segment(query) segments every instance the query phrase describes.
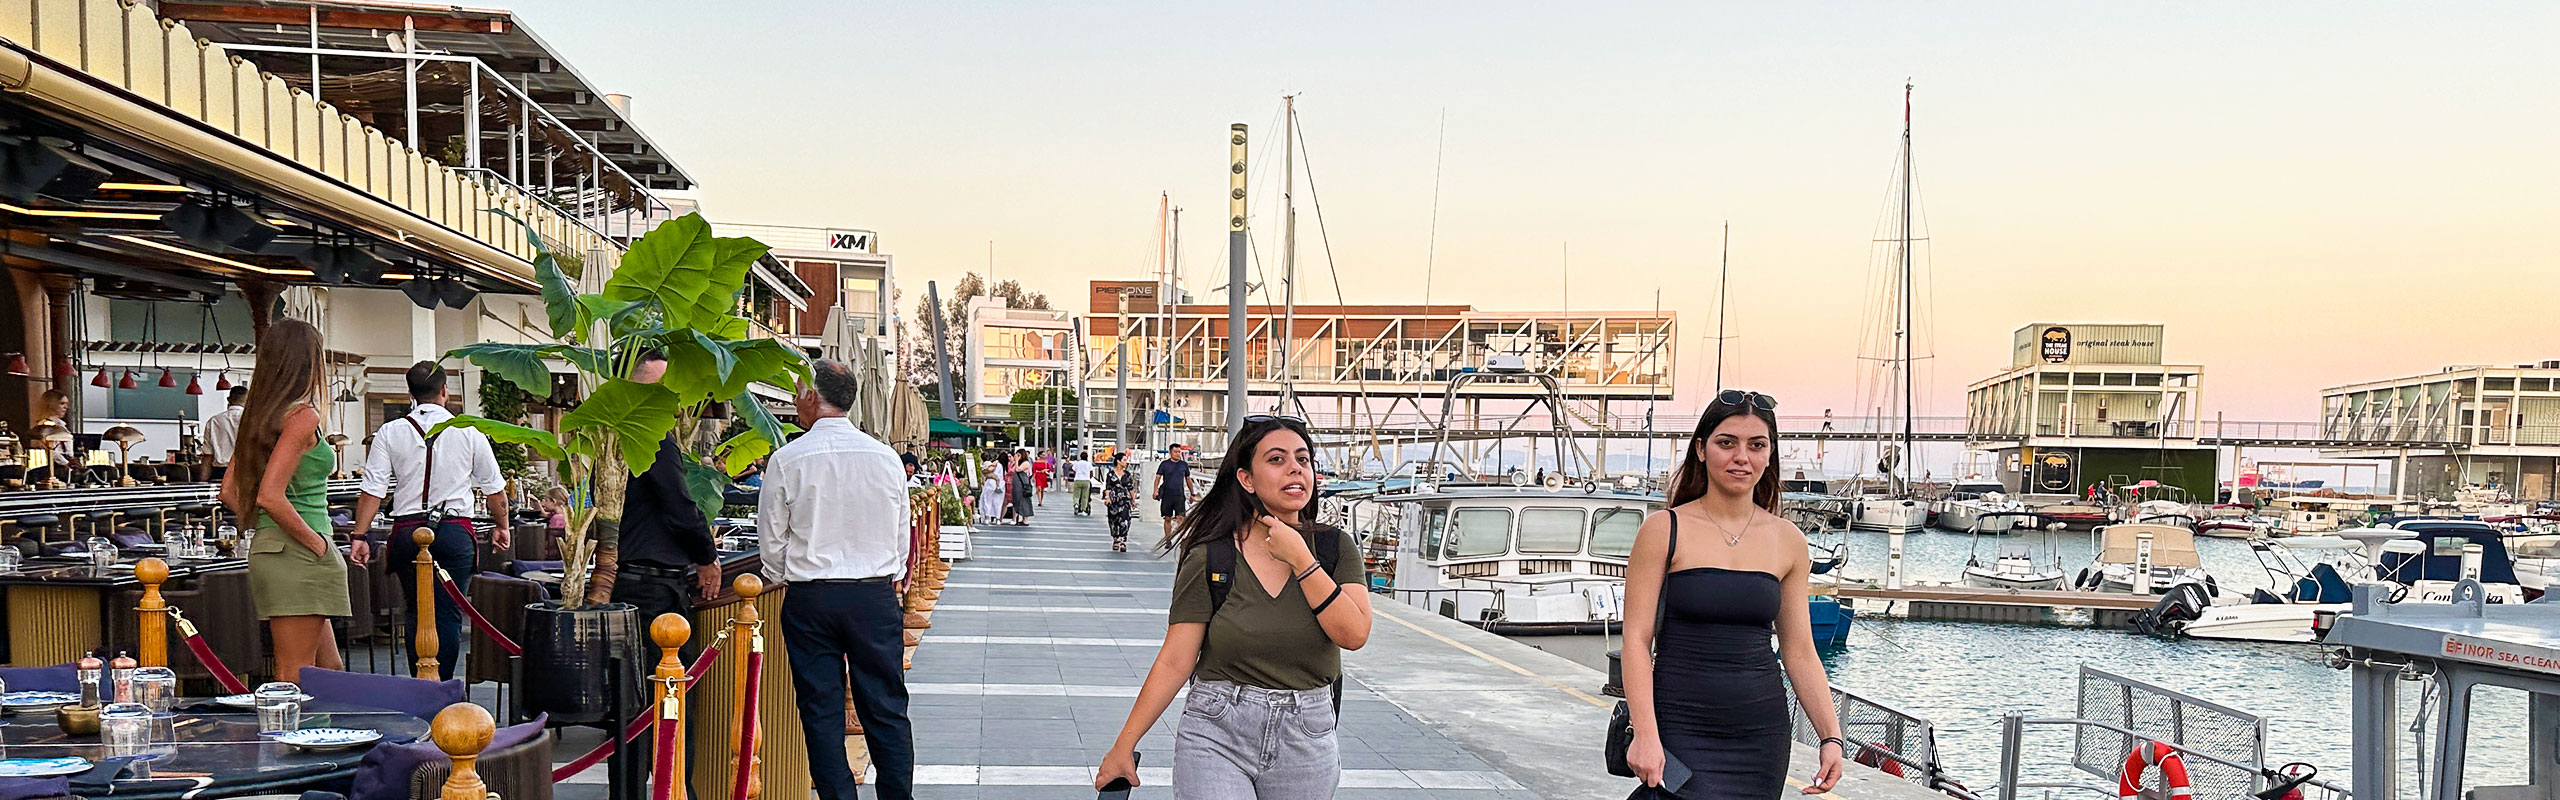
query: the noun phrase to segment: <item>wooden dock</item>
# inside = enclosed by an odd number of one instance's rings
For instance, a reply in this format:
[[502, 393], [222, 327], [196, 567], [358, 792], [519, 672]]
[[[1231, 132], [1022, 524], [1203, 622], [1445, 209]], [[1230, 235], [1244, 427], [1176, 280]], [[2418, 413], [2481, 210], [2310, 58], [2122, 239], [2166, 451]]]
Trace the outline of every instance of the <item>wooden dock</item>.
[[1895, 590], [1871, 585], [1846, 585], [1836, 588], [1837, 597], [1859, 601], [1858, 610], [1879, 613], [1895, 613], [1906, 618], [1951, 621], [2058, 623], [2073, 621], [2057, 611], [2086, 611], [2089, 624], [2105, 627], [2120, 627], [2133, 615], [2156, 606], [2159, 597], [2118, 593], [2053, 590], [2016, 590], [1947, 585], [1908, 584]]

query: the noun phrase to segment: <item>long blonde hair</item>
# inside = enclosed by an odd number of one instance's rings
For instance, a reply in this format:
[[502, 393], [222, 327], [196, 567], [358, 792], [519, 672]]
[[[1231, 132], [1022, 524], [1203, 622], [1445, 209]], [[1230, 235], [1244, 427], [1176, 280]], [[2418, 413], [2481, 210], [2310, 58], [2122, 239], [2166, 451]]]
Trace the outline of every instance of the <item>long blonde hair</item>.
[[259, 340], [249, 394], [244, 403], [235, 454], [229, 470], [236, 487], [233, 510], [244, 521], [256, 519], [257, 499], [261, 482], [281, 436], [285, 420], [295, 405], [316, 401], [325, 396], [325, 353], [319, 331], [308, 323], [291, 318], [275, 321]]

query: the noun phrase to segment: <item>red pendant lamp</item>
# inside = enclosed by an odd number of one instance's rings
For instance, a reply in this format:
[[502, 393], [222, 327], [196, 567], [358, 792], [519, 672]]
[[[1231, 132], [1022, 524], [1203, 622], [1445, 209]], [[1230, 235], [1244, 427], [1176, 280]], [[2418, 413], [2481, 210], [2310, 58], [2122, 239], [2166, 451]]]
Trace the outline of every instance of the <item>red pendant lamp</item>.
[[21, 353], [14, 355], [8, 360], [5, 370], [6, 374], [16, 376], [31, 376], [31, 368], [25, 356]]
[[66, 381], [74, 378], [77, 373], [77, 369], [70, 358], [66, 356], [58, 357], [55, 372], [57, 380]]
[[105, 368], [102, 365], [98, 370], [94, 378], [90, 382], [92, 386], [102, 388], [107, 388], [114, 385], [108, 376]]
[[163, 367], [163, 371], [156, 384], [163, 388], [175, 388], [178, 384], [173, 372], [171, 368]]
[[235, 385], [227, 378], [227, 371], [223, 372], [219, 372], [217, 382], [214, 388], [221, 391], [228, 391]]
[[134, 371], [127, 370], [122, 373], [121, 379], [116, 383], [117, 388], [122, 389], [129, 390], [138, 388], [139, 383], [136, 379]]
[[200, 375], [192, 374], [185, 388], [185, 393], [189, 395], [201, 395], [206, 392], [200, 381]]

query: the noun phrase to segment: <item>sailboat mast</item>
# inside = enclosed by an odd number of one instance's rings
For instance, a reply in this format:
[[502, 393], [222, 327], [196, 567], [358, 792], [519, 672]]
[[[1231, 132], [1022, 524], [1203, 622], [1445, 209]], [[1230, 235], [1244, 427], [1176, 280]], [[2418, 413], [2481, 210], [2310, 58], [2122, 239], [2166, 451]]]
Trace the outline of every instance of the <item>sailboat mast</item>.
[[1911, 256], [1913, 207], [1912, 176], [1911, 84], [1906, 82], [1905, 125], [1902, 144], [1903, 166], [1901, 241], [1900, 251], [1901, 313], [1899, 337], [1902, 351], [1899, 377], [1903, 385], [1903, 422], [1901, 459], [1897, 459], [1897, 471], [1906, 491], [1909, 489], [1908, 468], [1916, 458], [1913, 443], [1914, 390], [1911, 371], [1913, 355], [1912, 262]]
[[1717, 335], [1715, 373], [1715, 392], [1720, 394], [1723, 388], [1722, 380], [1726, 332], [1726, 310], [1727, 286], [1729, 279], [1730, 226], [1729, 220], [1723, 224], [1723, 239], [1719, 278], [1718, 309], [1719, 316]]
[[1284, 155], [1283, 213], [1284, 235], [1283, 258], [1284, 319], [1280, 334], [1274, 338], [1281, 348], [1281, 398], [1279, 410], [1287, 414], [1294, 406], [1294, 332], [1296, 265], [1295, 213], [1293, 199], [1294, 180], [1295, 130], [1294, 95], [1283, 96], [1285, 106], [1283, 151]]

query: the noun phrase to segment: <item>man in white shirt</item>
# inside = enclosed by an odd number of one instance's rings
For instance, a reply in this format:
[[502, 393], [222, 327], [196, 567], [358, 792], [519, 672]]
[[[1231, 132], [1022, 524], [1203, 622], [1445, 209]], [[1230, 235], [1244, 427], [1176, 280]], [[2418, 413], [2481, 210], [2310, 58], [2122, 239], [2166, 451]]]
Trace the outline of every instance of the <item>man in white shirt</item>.
[[207, 419], [203, 425], [202, 434], [209, 460], [211, 480], [221, 481], [233, 456], [248, 386], [244, 383], [234, 385], [228, 392], [226, 409]]
[[[360, 566], [368, 561], [370, 525], [386, 498], [391, 500], [393, 525], [383, 557], [413, 609], [419, 601], [412, 569], [418, 553], [411, 534], [419, 527], [433, 525], [436, 533], [429, 548], [433, 561], [463, 587], [476, 572], [476, 541], [471, 513], [473, 496], [485, 496], [492, 520], [492, 543], [502, 549], [511, 546], [504, 480], [487, 437], [475, 429], [455, 428], [427, 436], [453, 415], [444, 405], [447, 400], [446, 376], [436, 361], [419, 361], [407, 372], [407, 382], [414, 405], [409, 415], [388, 421], [375, 433], [367, 450], [351, 546], [351, 560]], [[439, 591], [435, 595], [439, 671], [442, 679], [452, 678], [463, 637], [461, 610]], [[414, 613], [403, 618], [414, 629]]]
[[909, 557], [909, 501], [899, 457], [891, 448], [851, 425], [843, 416], [855, 401], [856, 378], [844, 362], [814, 361], [811, 385], [801, 387], [794, 402], [805, 433], [770, 455], [759, 500], [758, 527], [764, 577], [787, 587], [780, 615], [801, 722], [809, 747], [808, 765], [820, 800], [856, 800], [855, 778], [842, 747], [823, 745], [843, 737], [848, 673], [856, 712], [877, 774], [877, 800], [912, 800], [914, 753], [902, 667], [903, 616], [895, 583], [905, 577]]
[[1072, 490], [1075, 506], [1075, 514], [1079, 516], [1091, 516], [1090, 501], [1094, 484], [1094, 465], [1085, 451], [1076, 451], [1067, 465], [1068, 476], [1072, 483]]

